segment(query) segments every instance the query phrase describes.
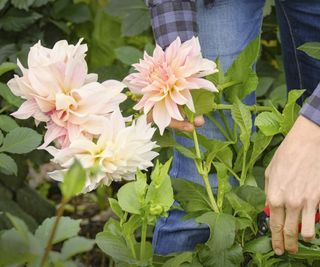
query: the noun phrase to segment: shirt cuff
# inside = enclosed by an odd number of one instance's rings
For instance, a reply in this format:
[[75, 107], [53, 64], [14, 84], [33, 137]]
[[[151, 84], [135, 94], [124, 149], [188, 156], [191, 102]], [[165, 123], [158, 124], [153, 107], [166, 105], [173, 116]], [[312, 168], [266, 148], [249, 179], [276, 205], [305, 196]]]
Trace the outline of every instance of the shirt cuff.
[[300, 111], [300, 115], [302, 115], [313, 122], [320, 126], [320, 82], [317, 87], [314, 91], [312, 95], [310, 97], [307, 103], [305, 103]]
[[194, 36], [197, 36], [198, 30], [196, 15], [196, 4], [195, 0], [177, 0], [173, 1], [165, 0], [149, 0], [148, 3], [150, 9], [151, 17], [151, 22], [155, 39], [157, 44], [164, 48], [165, 48], [179, 36], [182, 42], [190, 39]]

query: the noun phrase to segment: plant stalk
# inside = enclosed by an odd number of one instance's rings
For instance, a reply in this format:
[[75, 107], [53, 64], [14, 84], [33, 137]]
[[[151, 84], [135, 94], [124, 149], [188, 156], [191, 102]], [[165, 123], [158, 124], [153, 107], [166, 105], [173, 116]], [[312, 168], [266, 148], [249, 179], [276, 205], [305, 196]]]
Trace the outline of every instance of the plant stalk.
[[[201, 176], [202, 176], [205, 186], [212, 208], [214, 212], [219, 213], [219, 209], [216, 202], [212, 191], [211, 186], [209, 181], [208, 172], [203, 169], [202, 160], [200, 163], [196, 161], [195, 162], [196, 166], [198, 167], [198, 171]], [[193, 133], [193, 139], [195, 147], [196, 153], [198, 159], [201, 159], [201, 156], [199, 144], [196, 130], [194, 130]]]
[[143, 219], [141, 232], [141, 239], [140, 256], [140, 260], [143, 260], [145, 258], [146, 242], [147, 232], [147, 228], [148, 224], [147, 223], [147, 219], [145, 219], [147, 218]]
[[59, 223], [64, 211], [66, 203], [67, 204], [69, 200], [70, 199], [64, 198], [63, 198], [61, 203], [56, 213], [56, 218], [47, 243], [44, 255], [43, 255], [40, 266], [43, 267], [45, 266], [47, 259], [52, 248], [52, 245]]
[[[247, 107], [249, 108], [249, 110], [255, 113], [259, 112], [268, 111], [273, 111], [273, 108], [268, 106], [264, 106], [252, 105]], [[212, 107], [216, 110], [231, 110], [233, 106], [234, 105], [228, 104], [214, 104], [214, 107]]]
[[240, 185], [244, 185], [245, 180], [246, 176], [246, 163], [247, 151], [245, 150], [244, 149], [243, 156], [242, 169], [240, 179]]

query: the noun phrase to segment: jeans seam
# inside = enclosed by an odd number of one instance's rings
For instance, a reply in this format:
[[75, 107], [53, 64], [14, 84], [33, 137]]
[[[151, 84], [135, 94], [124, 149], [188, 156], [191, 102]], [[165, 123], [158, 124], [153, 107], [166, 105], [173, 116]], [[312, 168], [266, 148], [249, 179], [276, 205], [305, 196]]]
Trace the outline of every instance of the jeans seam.
[[297, 67], [297, 68], [299, 83], [300, 88], [302, 88], [302, 79], [301, 75], [300, 66], [296, 49], [296, 44], [293, 33], [292, 27], [290, 23], [290, 21], [281, 1], [278, 1], [279, 5], [282, 10], [286, 21], [289, 29], [289, 33], [294, 47], [294, 55]]

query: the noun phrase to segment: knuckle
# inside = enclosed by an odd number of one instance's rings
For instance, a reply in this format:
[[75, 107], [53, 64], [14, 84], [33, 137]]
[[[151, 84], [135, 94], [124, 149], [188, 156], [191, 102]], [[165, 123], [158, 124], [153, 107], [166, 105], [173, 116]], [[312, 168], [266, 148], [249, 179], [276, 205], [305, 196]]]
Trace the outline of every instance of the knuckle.
[[301, 206], [302, 208], [303, 203], [303, 199], [298, 198], [293, 196], [294, 197], [290, 197], [287, 202], [286, 205], [287, 208], [296, 209], [300, 208]]
[[286, 227], [283, 229], [284, 235], [286, 238], [295, 238], [297, 235], [298, 234], [298, 230], [296, 230], [293, 228], [286, 228]]
[[281, 233], [283, 230], [283, 225], [279, 224], [276, 224], [270, 223], [270, 228], [272, 233]]
[[270, 206], [270, 207], [275, 208], [279, 208], [283, 206], [283, 202], [282, 199], [277, 196], [275, 196], [271, 194], [267, 196], [268, 202]]

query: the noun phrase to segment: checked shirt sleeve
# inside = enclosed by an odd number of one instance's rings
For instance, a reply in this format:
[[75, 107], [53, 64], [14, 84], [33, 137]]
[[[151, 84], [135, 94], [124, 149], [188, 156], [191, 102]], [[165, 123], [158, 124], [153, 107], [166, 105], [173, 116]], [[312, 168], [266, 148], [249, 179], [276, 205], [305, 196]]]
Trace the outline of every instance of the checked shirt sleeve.
[[307, 103], [304, 104], [300, 112], [300, 114], [307, 118], [315, 123], [320, 126], [320, 82], [319, 84], [310, 97]]
[[198, 29], [196, 17], [196, 0], [146, 0], [147, 4], [149, 7], [151, 15], [151, 22], [156, 42], [159, 45], [163, 48], [165, 48], [179, 36], [182, 42], [188, 40], [197, 34]]

